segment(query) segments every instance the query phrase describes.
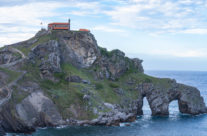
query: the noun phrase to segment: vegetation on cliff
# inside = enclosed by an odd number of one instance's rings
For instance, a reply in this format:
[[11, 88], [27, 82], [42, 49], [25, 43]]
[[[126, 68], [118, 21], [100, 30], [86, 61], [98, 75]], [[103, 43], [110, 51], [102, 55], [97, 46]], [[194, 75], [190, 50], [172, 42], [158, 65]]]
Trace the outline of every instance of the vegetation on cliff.
[[[153, 115], [169, 115], [168, 108], [169, 103], [173, 100], [178, 100], [180, 111], [184, 113], [195, 114], [206, 113], [206, 108], [199, 91], [195, 88], [179, 84], [170, 79], [162, 79], [149, 76], [145, 74], [142, 65], [142, 60], [135, 58], [133, 59], [126, 57], [124, 53], [119, 50], [108, 51], [104, 48], [98, 46], [94, 37], [90, 32], [68, 31], [51, 31], [41, 30], [32, 38], [26, 41], [3, 47], [0, 53], [0, 83], [2, 86], [0, 94], [1, 98], [0, 103], [1, 108], [0, 113], [1, 126], [5, 131], [18, 132], [30, 131], [39, 126], [55, 126], [65, 124], [117, 125], [119, 122], [128, 121], [133, 121], [137, 115], [142, 115], [143, 98], [147, 96]], [[7, 115], [8, 112], [12, 113]]]

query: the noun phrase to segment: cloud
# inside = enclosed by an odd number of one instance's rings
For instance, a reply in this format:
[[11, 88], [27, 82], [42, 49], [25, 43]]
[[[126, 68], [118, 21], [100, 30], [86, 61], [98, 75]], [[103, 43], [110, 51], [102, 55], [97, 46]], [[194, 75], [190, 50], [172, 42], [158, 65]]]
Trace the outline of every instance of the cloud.
[[0, 34], [0, 44], [1, 46], [6, 45], [7, 45], [21, 41], [32, 37], [33, 35], [34, 37], [34, 33], [11, 33], [7, 34], [6, 35], [4, 34]]
[[[57, 13], [52, 10], [59, 8], [60, 7], [64, 7], [64, 5], [60, 3], [56, 2], [52, 2], [48, 3], [44, 2], [39, 2], [37, 3], [30, 3], [22, 5], [0, 7], [0, 22], [3, 23], [12, 23], [17, 25], [21, 24], [28, 25], [32, 25], [36, 24], [36, 26], [40, 24], [44, 17], [51, 17], [57, 15]], [[9, 12], [10, 14], [7, 13]]]
[[[107, 16], [111, 17], [112, 23], [110, 24], [117, 25], [145, 31], [161, 31], [166, 33], [177, 32], [181, 32], [182, 30], [189, 29], [197, 29], [201, 27], [201, 29], [203, 29], [207, 28], [206, 23], [207, 14], [203, 14], [207, 12], [204, 1], [202, 0], [195, 0], [197, 1], [189, 0], [181, 0], [177, 1], [171, 0], [167, 1], [163, 0], [130, 0], [122, 4], [117, 5], [112, 9], [104, 12]], [[196, 31], [195, 34], [197, 34]]]
[[[0, 46], [11, 43], [24, 40], [28, 38], [36, 32], [42, 27], [46, 27], [47, 24], [54, 21], [62, 18], [69, 15], [67, 14], [69, 13], [74, 15], [83, 16], [94, 15], [99, 13], [99, 4], [101, 3], [91, 1], [75, 0], [58, 0], [60, 1], [52, 0], [48, 0], [44, 1], [40, 0], [13, 0], [11, 1], [4, 0], [0, 1], [0, 36], [1, 34], [0, 41]], [[43, 21], [43, 25], [39, 25], [42, 23]], [[17, 38], [11, 38], [13, 37], [19, 37]]]
[[21, 5], [5, 6], [1, 6], [0, 9], [0, 46], [5, 45], [3, 44], [8, 44], [19, 41], [24, 40], [31, 37], [31, 35], [35, 35], [33, 34], [41, 28], [40, 22], [44, 22], [46, 26], [47, 23], [50, 16], [51, 17], [58, 15], [58, 14], [59, 13], [55, 12], [55, 9], [66, 6], [64, 4], [57, 2], [38, 2], [34, 3], [28, 3]]
[[98, 8], [100, 3], [96, 2], [83, 2], [77, 1], [79, 2], [73, 3], [73, 7], [84, 9], [91, 9]]
[[92, 30], [97, 31], [110, 32], [124, 32], [124, 30], [110, 27], [106, 26], [97, 26], [93, 28], [92, 29]]
[[197, 28], [199, 29], [189, 29], [181, 31], [181, 33], [190, 34], [207, 34], [207, 28], [205, 29], [201, 29]]
[[95, 2], [77, 2], [77, 1], [71, 6], [75, 8], [76, 8], [76, 9], [69, 12], [68, 14], [79, 16], [87, 16], [96, 15], [100, 13], [101, 13], [100, 4], [101, 3]]
[[192, 57], [207, 57], [207, 53], [206, 55], [207, 49], [182, 49], [166, 50], [161, 50], [155, 49], [150, 51], [149, 50], [148, 54], [153, 55], [159, 55], [168, 56], [181, 57], [185, 58]]

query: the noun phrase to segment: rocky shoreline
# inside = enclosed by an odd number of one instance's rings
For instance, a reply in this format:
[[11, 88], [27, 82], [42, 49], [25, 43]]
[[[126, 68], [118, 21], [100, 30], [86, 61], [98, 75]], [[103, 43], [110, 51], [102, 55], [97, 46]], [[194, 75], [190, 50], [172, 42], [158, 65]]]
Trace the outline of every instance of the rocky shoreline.
[[114, 125], [118, 125], [122, 122], [133, 122], [138, 115], [143, 115], [142, 106], [143, 108], [143, 100], [146, 96], [153, 116], [165, 116], [169, 115], [169, 104], [173, 101], [177, 99], [180, 112], [188, 114], [195, 115], [206, 113], [207, 111], [203, 98], [200, 94], [199, 90], [193, 87], [177, 83], [175, 80], [158, 78], [152, 77], [145, 74], [142, 65], [142, 60], [136, 58], [132, 59], [125, 56], [123, 52], [119, 50], [108, 51], [104, 48], [98, 46], [94, 36], [90, 32], [68, 31], [52, 31], [42, 30], [29, 40], [6, 46], [0, 49], [0, 83], [1, 87], [0, 92], [0, 133], [8, 132], [23, 133], [33, 132], [38, 127], [45, 127], [67, 125], [105, 125], [109, 126]]

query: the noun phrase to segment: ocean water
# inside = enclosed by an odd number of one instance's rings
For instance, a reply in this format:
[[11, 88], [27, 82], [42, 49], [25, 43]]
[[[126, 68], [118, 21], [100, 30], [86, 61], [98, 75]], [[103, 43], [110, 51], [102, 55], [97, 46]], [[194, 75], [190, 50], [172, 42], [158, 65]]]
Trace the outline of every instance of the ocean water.
[[[139, 116], [136, 121], [130, 124], [130, 126], [126, 126], [122, 123], [120, 127], [92, 126], [82, 127], [71, 127], [49, 128], [39, 129], [34, 133], [29, 135], [34, 136], [207, 136], [207, 114], [195, 116], [181, 114], [179, 113], [177, 101], [174, 101], [170, 104], [169, 109], [170, 113], [169, 117], [152, 117], [148, 104], [145, 98], [143, 108], [144, 114], [143, 116]], [[204, 98], [206, 105], [207, 103], [207, 72], [189, 71], [147, 71], [144, 73], [157, 77], [164, 77], [176, 79], [178, 82], [197, 87], [201, 92], [201, 94]], [[24, 136], [23, 134], [18, 136]], [[12, 134], [7, 134], [10, 136]]]

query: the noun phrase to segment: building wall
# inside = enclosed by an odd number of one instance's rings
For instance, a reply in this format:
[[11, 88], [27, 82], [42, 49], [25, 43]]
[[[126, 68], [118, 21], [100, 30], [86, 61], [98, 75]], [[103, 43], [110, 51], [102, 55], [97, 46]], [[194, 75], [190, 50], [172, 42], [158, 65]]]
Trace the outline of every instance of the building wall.
[[64, 24], [51, 24], [53, 25], [48, 25], [48, 30], [52, 30], [54, 27], [67, 28], [68, 28], [69, 31], [70, 29], [70, 25]]

